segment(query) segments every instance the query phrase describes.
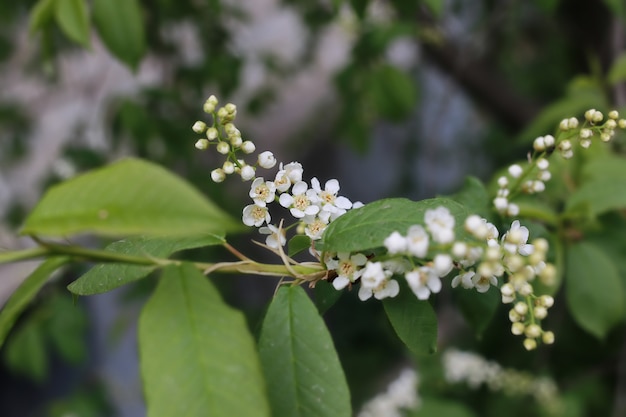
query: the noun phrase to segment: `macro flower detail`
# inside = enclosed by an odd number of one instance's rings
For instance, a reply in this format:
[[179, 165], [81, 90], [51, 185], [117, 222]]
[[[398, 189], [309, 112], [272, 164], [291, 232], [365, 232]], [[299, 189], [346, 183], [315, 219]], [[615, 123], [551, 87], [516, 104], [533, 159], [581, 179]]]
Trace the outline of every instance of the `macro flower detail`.
[[266, 224], [268, 226], [260, 227], [258, 232], [264, 235], [268, 235], [265, 242], [268, 247], [275, 249], [282, 247], [286, 244], [286, 240], [285, 231], [271, 224]]
[[250, 190], [249, 195], [257, 206], [265, 207], [267, 203], [274, 201], [276, 188], [274, 182], [264, 181], [263, 177], [257, 177], [253, 182]]
[[373, 294], [376, 299], [383, 299], [389, 297], [395, 297], [399, 292], [399, 285], [397, 281], [389, 279], [392, 275], [391, 271], [384, 269], [382, 263], [378, 262], [368, 262], [365, 267], [361, 276], [361, 285], [359, 289], [358, 296], [362, 301], [364, 301], [372, 297]]
[[292, 194], [284, 193], [279, 196], [279, 203], [284, 207], [290, 209], [291, 214], [296, 218], [302, 218], [306, 215], [316, 215], [320, 210], [319, 206], [313, 204], [312, 198], [314, 198], [314, 191], [309, 189], [305, 182], [300, 181], [293, 186], [292, 190]]
[[411, 289], [418, 299], [425, 300], [429, 298], [432, 293], [438, 293], [442, 287], [441, 279], [433, 268], [422, 266], [405, 274], [405, 277]]
[[332, 284], [336, 290], [340, 290], [352, 283], [362, 275], [363, 271], [362, 267], [367, 263], [367, 257], [364, 255], [359, 253], [352, 255], [346, 252], [340, 252], [336, 255], [338, 259], [332, 259], [326, 262], [328, 269], [336, 271], [337, 277], [332, 282]]
[[434, 241], [444, 244], [447, 243], [451, 243], [454, 239], [454, 230], [455, 220], [447, 208], [440, 206], [435, 209], [426, 210], [424, 219], [426, 226]]
[[249, 205], [244, 208], [243, 213], [242, 219], [244, 224], [248, 226], [252, 226], [259, 227], [265, 223], [270, 223], [271, 217], [266, 207], [262, 207], [258, 205], [254, 204], [253, 205]]

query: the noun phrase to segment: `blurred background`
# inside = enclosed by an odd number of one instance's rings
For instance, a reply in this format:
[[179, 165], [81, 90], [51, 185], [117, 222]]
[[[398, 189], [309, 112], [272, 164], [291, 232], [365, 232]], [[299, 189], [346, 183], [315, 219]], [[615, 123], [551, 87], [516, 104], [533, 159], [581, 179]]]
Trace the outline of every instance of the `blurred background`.
[[[210, 171], [222, 163], [216, 154], [197, 152], [192, 124], [203, 119], [202, 104], [211, 93], [238, 106], [237, 127], [262, 150], [272, 150], [281, 162], [301, 161], [305, 178], [340, 179], [342, 195], [365, 203], [384, 197], [426, 198], [456, 192], [468, 174], [487, 181], [496, 169], [524, 157], [535, 136], [552, 133], [562, 118], [581, 115], [587, 108], [626, 110], [626, 6], [622, 0], [587, 1], [577, 0], [319, 0], [109, 0], [0, 0], [0, 247], [26, 248], [31, 242], [16, 235], [21, 222], [49, 185], [130, 154], [157, 162], [187, 178], [236, 217], [248, 200], [246, 186], [234, 178], [218, 186], [210, 181]], [[86, 270], [75, 268], [57, 277], [20, 320], [0, 353], [0, 416], [145, 416], [138, 370], [135, 333], [137, 316], [154, 283], [150, 279], [108, 294], [74, 300], [64, 286]], [[563, 391], [574, 416], [616, 416], [626, 400], [626, 354], [623, 345], [623, 326], [602, 343], [577, 328], [565, 311], [554, 313], [559, 327], [558, 344], [528, 355], [509, 333], [506, 310], [502, 310], [478, 338], [452, 305], [452, 295], [446, 291], [436, 300], [440, 326], [440, 349], [453, 345], [473, 350], [508, 367], [551, 376]], [[549, 415], [526, 397], [446, 385], [435, 358], [413, 358], [403, 349], [376, 303], [359, 303], [353, 294], [345, 294], [326, 316], [350, 384], [355, 411], [408, 363], [418, 363], [421, 390], [464, 402], [468, 410], [449, 416]], [[226, 299], [246, 312], [253, 332], [277, 282], [246, 278], [216, 277]], [[37, 263], [0, 266], [0, 304], [4, 301]], [[236, 236], [232, 244], [257, 257], [267, 256], [250, 243], [252, 236]], [[200, 258], [223, 255], [206, 251], [189, 254]], [[81, 243], [97, 245], [104, 243], [86, 239]]]

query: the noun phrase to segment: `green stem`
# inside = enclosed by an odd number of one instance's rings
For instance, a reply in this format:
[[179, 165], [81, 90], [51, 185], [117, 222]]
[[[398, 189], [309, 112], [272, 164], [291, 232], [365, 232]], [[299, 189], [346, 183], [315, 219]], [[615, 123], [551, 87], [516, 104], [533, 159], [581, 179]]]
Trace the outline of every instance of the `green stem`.
[[[41, 246], [29, 249], [0, 253], [0, 263], [15, 262], [61, 255], [69, 256], [72, 260], [77, 261], [122, 263], [146, 266], [156, 266], [160, 267], [178, 264], [182, 261], [146, 256], [136, 256], [103, 250], [92, 249], [76, 246], [44, 242], [40, 242]], [[320, 264], [299, 264], [288, 267], [282, 264], [263, 264], [247, 259], [242, 261], [234, 262], [210, 263], [194, 262], [195, 267], [203, 271], [217, 271], [221, 272], [276, 276], [290, 276], [298, 278], [305, 276], [321, 276], [326, 272]]]

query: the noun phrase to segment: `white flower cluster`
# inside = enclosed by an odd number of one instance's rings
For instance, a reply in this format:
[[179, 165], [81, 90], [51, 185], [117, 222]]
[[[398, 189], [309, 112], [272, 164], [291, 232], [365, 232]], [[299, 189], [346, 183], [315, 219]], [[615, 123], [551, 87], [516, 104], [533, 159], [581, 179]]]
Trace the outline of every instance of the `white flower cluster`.
[[516, 220], [500, 239], [497, 227], [476, 215], [471, 215], [465, 221], [463, 227], [472, 238], [457, 241], [454, 230], [455, 220], [447, 208], [441, 206], [425, 212], [424, 225], [413, 225], [408, 228], [406, 236], [394, 230], [383, 242], [387, 252], [377, 256], [362, 254], [339, 253], [327, 255], [326, 266], [337, 273], [332, 283], [336, 290], [341, 290], [359, 280], [360, 284], [358, 296], [363, 302], [372, 297], [379, 299], [397, 296], [400, 290], [399, 277], [403, 277], [416, 297], [421, 300], [425, 300], [442, 289], [442, 279], [454, 269], [458, 269], [458, 273], [451, 281], [452, 288], [461, 287], [483, 293], [499, 285], [499, 279], [508, 276], [501, 289], [503, 303], [517, 303], [509, 316], [513, 322], [512, 332], [517, 335], [526, 335], [524, 345], [528, 350], [536, 348], [538, 338], [548, 344], [554, 342], [554, 333], [541, 330], [540, 321], [546, 317], [552, 298], [547, 296], [535, 297], [532, 283], [537, 277], [546, 285], [553, 284], [556, 272], [554, 266], [545, 262], [549, 243], [544, 239], [535, 239], [532, 244], [528, 244], [529, 230]]
[[395, 380], [390, 383], [386, 391], [376, 396], [364, 404], [357, 417], [400, 417], [404, 415], [401, 410], [414, 409], [420, 405], [420, 400], [417, 393], [419, 379], [417, 373], [413, 369], [405, 368]]
[[573, 158], [574, 152], [572, 140], [577, 139], [581, 147], [585, 149], [591, 146], [592, 138], [598, 136], [602, 142], [609, 142], [614, 135], [617, 128], [626, 129], [626, 119], [619, 119], [619, 113], [615, 110], [608, 112], [608, 118], [603, 124], [599, 125], [604, 119], [604, 115], [593, 108], [585, 112], [585, 120], [582, 126], [577, 118], [573, 117], [564, 119], [559, 124], [560, 131], [556, 139], [551, 135], [537, 137], [533, 142], [533, 154], [529, 158], [529, 163], [523, 167], [518, 164], [511, 165], [508, 169], [508, 173], [498, 178], [498, 184], [499, 188], [496, 196], [493, 201], [494, 206], [499, 213], [513, 217], [519, 215], [519, 206], [509, 201], [520, 192], [528, 194], [540, 193], [545, 190], [545, 184], [551, 177], [548, 158], [555, 150], [565, 159]]
[[477, 389], [484, 384], [488, 389], [495, 392], [501, 391], [509, 395], [528, 395], [532, 397], [548, 412], [558, 412], [562, 406], [559, 396], [558, 389], [554, 381], [546, 377], [535, 377], [530, 373], [504, 368], [495, 362], [488, 360], [474, 353], [448, 349], [442, 356], [445, 378], [450, 383], [466, 383], [471, 389]]
[[301, 227], [301, 231], [314, 241], [320, 239], [327, 225], [350, 209], [362, 206], [360, 202], [352, 203], [349, 199], [338, 195], [340, 187], [336, 178], [326, 182], [323, 189], [317, 178], [312, 178], [310, 187], [303, 179], [303, 166], [297, 162], [292, 162], [285, 165], [278, 163], [279, 169], [271, 181], [257, 175], [257, 167], [272, 169], [278, 164], [273, 152], [265, 151], [260, 153], [255, 164], [251, 166], [237, 156], [241, 153], [252, 154], [257, 149], [252, 141], [243, 141], [240, 131], [233, 124], [237, 110], [235, 105], [230, 103], [216, 110], [218, 102], [215, 96], [210, 96], [204, 104], [204, 111], [213, 115], [213, 125], [209, 127], [203, 121], [197, 121], [191, 129], [198, 134], [206, 133], [206, 137], [198, 140], [195, 146], [202, 151], [214, 145], [220, 154], [226, 155], [226, 160], [221, 167], [211, 171], [211, 178], [216, 182], [223, 182], [228, 174], [238, 173], [244, 181], [252, 180], [249, 195], [253, 203], [243, 208], [242, 220], [245, 225], [258, 227], [261, 234], [267, 235], [266, 245], [275, 249], [284, 246], [286, 242], [285, 230], [271, 223], [271, 216], [268, 205], [276, 201], [289, 211]]

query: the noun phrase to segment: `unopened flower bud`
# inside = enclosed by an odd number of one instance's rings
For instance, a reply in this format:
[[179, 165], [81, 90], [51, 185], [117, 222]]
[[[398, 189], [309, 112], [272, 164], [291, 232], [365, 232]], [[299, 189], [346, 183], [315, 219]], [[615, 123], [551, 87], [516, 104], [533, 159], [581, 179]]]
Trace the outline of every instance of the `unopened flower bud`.
[[595, 109], [590, 109], [585, 112], [584, 116], [587, 121], [592, 122], [593, 120], [594, 115], [596, 111]]
[[605, 122], [604, 127], [608, 129], [614, 129], [617, 127], [617, 123], [615, 120], [611, 119], [610, 119]]
[[243, 141], [241, 137], [239, 136], [231, 136], [230, 138], [230, 142], [233, 147], [236, 148], [240, 147], [242, 145]]
[[507, 284], [502, 285], [501, 290], [501, 294], [506, 296], [510, 296], [514, 295], [515, 291], [513, 287], [510, 283], [505, 283]]
[[230, 114], [235, 114], [237, 110], [237, 108], [235, 104], [231, 103], [227, 103], [224, 107], [226, 111]]
[[626, 129], [626, 119], [619, 119], [618, 124], [618, 126], [622, 129]]
[[568, 140], [562, 140], [559, 144], [559, 149], [562, 151], [567, 151], [571, 149], [571, 142]]
[[515, 309], [511, 309], [510, 311], [509, 309], [509, 319], [512, 323], [519, 322], [521, 321], [522, 317]]
[[229, 161], [225, 161], [222, 167], [223, 171], [227, 174], [231, 174], [235, 172], [235, 166], [233, 162]]
[[468, 250], [467, 246], [468, 245], [463, 242], [455, 242], [453, 245], [451, 252], [453, 256], [457, 259], [461, 259], [464, 258], [467, 254]]
[[535, 139], [533, 143], [533, 149], [538, 152], [542, 152], [546, 150], [546, 146], [545, 144], [544, 137], [540, 136]]
[[555, 340], [555, 336], [553, 332], [549, 331], [547, 331], [542, 334], [542, 339], [543, 343], [548, 344], [553, 344]]
[[571, 117], [568, 121], [568, 125], [570, 129], [574, 129], [578, 127], [579, 123], [579, 121], [577, 118], [573, 117]]
[[518, 313], [521, 316], [525, 316], [528, 312], [528, 306], [525, 302], [519, 301], [521, 302], [516, 303], [514, 307], [514, 311]]
[[528, 338], [532, 338], [534, 339], [538, 338], [541, 334], [541, 328], [539, 325], [535, 324], [531, 324], [526, 327], [525, 334]]
[[545, 135], [544, 137], [544, 141], [546, 148], [550, 148], [554, 146], [555, 144], [555, 140], [553, 136], [551, 135]]
[[268, 151], [265, 151], [258, 155], [258, 162], [260, 166], [264, 168], [269, 169], [275, 166], [277, 161], [272, 152]]
[[603, 114], [599, 111], [595, 111], [595, 112], [593, 115], [592, 120], [594, 123], [598, 123], [602, 121], [603, 119]]
[[552, 296], [546, 295], [542, 295], [539, 299], [544, 307], [549, 308], [553, 306], [554, 304], [554, 299]]
[[196, 133], [200, 134], [204, 132], [207, 126], [205, 122], [201, 121], [196, 121], [192, 127], [192, 130]]
[[608, 115], [609, 118], [615, 120], [619, 118], [619, 113], [615, 110], [613, 110], [609, 112]]
[[215, 140], [218, 136], [219, 132], [218, 131], [215, 127], [211, 127], [207, 129], [206, 134], [207, 138], [210, 140]]
[[508, 169], [509, 174], [514, 178], [519, 178], [523, 172], [522, 167], [516, 164], [512, 164]]
[[201, 139], [197, 140], [194, 146], [198, 149], [200, 150], [204, 150], [208, 148], [209, 144], [209, 141], [206, 139]]
[[525, 325], [522, 323], [518, 321], [517, 322], [513, 322], [511, 329], [512, 334], [517, 335], [521, 335], [524, 333], [525, 329]]
[[514, 217], [518, 215], [520, 211], [519, 207], [518, 205], [514, 203], [510, 203], [507, 208], [507, 210], [506, 214], [509, 216]]
[[494, 206], [499, 212], [505, 211], [508, 206], [508, 199], [504, 197], [496, 197], [493, 201]]
[[249, 154], [253, 153], [256, 149], [256, 147], [252, 141], [244, 141], [241, 145], [241, 149], [245, 154]]
[[549, 168], [549, 162], [547, 159], [543, 158], [539, 158], [536, 162], [537, 167], [541, 170], [545, 170]]
[[601, 133], [600, 137], [603, 142], [608, 142], [611, 140], [612, 136], [612, 134], [611, 134], [614, 131], [610, 131], [611, 133], [608, 132], [605, 132]]
[[556, 275], [557, 272], [555, 267], [551, 264], [546, 264], [546, 266], [540, 271], [539, 276], [539, 277], [541, 281], [544, 285], [551, 286], [555, 283]]
[[214, 182], [219, 183], [220, 183], [224, 181], [226, 176], [225, 172], [220, 168], [218, 168], [211, 171], [211, 177]]
[[559, 126], [560, 130], [565, 131], [567, 131], [569, 128], [569, 121], [568, 119], [564, 119], [560, 121]]
[[541, 320], [547, 317], [547, 310], [545, 307], [541, 306], [536, 306], [533, 311], [535, 318]]
[[524, 348], [529, 351], [533, 350], [537, 348], [537, 343], [535, 339], [526, 338], [523, 343]]
[[230, 149], [230, 145], [226, 142], [222, 142], [224, 141], [217, 143], [217, 150], [220, 154], [224, 154], [225, 155], [229, 153], [231, 148]]
[[242, 180], [247, 181], [253, 179], [255, 176], [255, 168], [249, 165], [244, 165], [241, 169], [240, 173]]

